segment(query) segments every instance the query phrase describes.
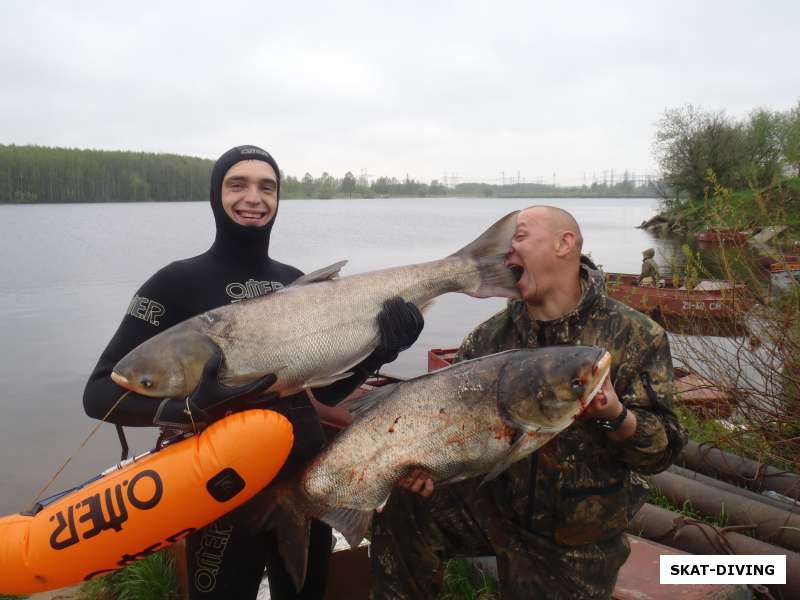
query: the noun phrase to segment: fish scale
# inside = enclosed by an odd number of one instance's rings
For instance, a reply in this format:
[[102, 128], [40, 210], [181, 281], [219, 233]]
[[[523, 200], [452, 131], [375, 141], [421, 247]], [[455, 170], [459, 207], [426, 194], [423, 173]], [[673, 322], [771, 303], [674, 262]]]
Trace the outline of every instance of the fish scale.
[[186, 397], [195, 389], [205, 364], [220, 349], [225, 358], [219, 375], [227, 383], [246, 383], [273, 372], [278, 378], [271, 390], [286, 396], [308, 387], [324, 386], [341, 377], [370, 354], [380, 342], [377, 318], [386, 301], [397, 297], [423, 308], [435, 297], [448, 292], [462, 292], [479, 298], [495, 296], [518, 298], [514, 274], [503, 264], [516, 226], [517, 211], [500, 219], [475, 240], [451, 256], [436, 261], [335, 278], [343, 262], [302, 277], [294, 284], [270, 294], [217, 308], [187, 320], [149, 339], [129, 353], [115, 366], [112, 377], [119, 385], [144, 395], [155, 397]]
[[298, 531], [306, 535], [312, 516], [341, 531], [350, 545], [358, 545], [367, 530], [373, 510], [385, 503], [397, 481], [419, 466], [425, 469], [439, 485], [476, 477], [492, 478], [512, 464], [535, 451], [572, 424], [597, 391], [610, 369], [610, 355], [598, 347], [560, 346], [544, 348], [511, 350], [465, 362], [397, 384], [381, 387], [358, 399], [346, 402], [354, 415], [353, 423], [316, 457], [298, 477], [272, 486], [260, 501], [267, 529], [276, 528], [282, 557], [298, 589], [303, 585], [308, 537], [298, 538]]

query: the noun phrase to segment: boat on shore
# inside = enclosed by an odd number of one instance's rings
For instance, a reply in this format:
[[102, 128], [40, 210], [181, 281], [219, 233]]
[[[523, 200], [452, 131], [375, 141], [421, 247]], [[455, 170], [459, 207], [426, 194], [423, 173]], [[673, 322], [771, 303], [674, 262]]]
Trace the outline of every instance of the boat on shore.
[[638, 285], [639, 277], [633, 274], [615, 273], [606, 273], [606, 282], [608, 295], [649, 316], [670, 331], [685, 333], [701, 333], [693, 331], [695, 324], [703, 329], [702, 333], [714, 334], [707, 325], [718, 325], [722, 329], [731, 325], [735, 325], [754, 304], [753, 299], [747, 296], [745, 283], [705, 279], [700, 281], [690, 289], [671, 277], [662, 279], [663, 287], [646, 287]]
[[696, 235], [696, 240], [701, 243], [728, 244], [733, 244], [742, 243], [751, 237], [753, 232], [733, 229], [710, 228], [701, 232]]
[[796, 255], [782, 255], [778, 258], [773, 260], [766, 265], [770, 273], [770, 289], [771, 293], [785, 291], [791, 287], [800, 284], [800, 256]]

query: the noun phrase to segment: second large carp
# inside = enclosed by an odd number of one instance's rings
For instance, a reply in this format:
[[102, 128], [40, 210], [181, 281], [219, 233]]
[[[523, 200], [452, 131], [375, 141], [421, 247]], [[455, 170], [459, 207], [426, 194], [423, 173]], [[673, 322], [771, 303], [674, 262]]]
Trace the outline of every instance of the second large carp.
[[477, 477], [491, 480], [517, 460], [525, 458], [570, 426], [596, 395], [610, 371], [610, 354], [601, 348], [585, 346], [558, 346], [544, 348], [511, 350], [468, 361], [406, 381], [378, 389], [357, 400], [348, 401], [356, 419], [295, 478], [270, 486], [256, 501], [257, 523], [278, 531], [280, 555], [298, 590], [302, 587], [305, 575], [310, 517], [316, 517], [342, 532], [353, 547], [365, 536], [374, 510], [385, 504], [396, 482], [417, 467], [423, 467], [439, 485]]

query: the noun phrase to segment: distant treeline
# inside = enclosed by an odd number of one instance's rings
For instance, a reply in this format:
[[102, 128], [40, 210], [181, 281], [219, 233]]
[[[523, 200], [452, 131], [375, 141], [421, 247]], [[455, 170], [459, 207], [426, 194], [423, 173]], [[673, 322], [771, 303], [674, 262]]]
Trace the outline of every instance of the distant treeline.
[[0, 145], [0, 203], [53, 203], [143, 201], [179, 201], [207, 199], [210, 173], [213, 164], [210, 160], [178, 155], [112, 151], [86, 150], [32, 146]]
[[659, 181], [649, 180], [639, 183], [631, 180], [626, 172], [622, 180], [616, 183], [596, 182], [590, 185], [576, 186], [556, 186], [538, 183], [521, 183], [501, 185], [494, 185], [482, 183], [464, 183], [456, 185], [454, 189], [450, 191], [450, 195], [468, 196], [507, 197], [654, 197], [662, 196], [664, 192], [663, 187]]
[[[178, 155], [113, 151], [86, 150], [29, 146], [0, 145], [0, 203], [138, 202], [145, 201], [199, 201], [208, 199], [210, 174], [213, 164], [211, 160]], [[511, 197], [595, 196], [656, 196], [661, 192], [656, 181], [638, 185], [626, 176], [615, 184], [595, 183], [590, 186], [562, 187], [533, 183], [498, 185], [479, 183], [460, 183], [450, 188], [436, 180], [426, 183], [407, 177], [403, 179], [380, 177], [371, 182], [347, 172], [341, 179], [324, 172], [319, 178], [307, 173], [301, 178], [282, 174], [281, 193], [282, 198], [321, 198], [432, 197], [458, 196]]]

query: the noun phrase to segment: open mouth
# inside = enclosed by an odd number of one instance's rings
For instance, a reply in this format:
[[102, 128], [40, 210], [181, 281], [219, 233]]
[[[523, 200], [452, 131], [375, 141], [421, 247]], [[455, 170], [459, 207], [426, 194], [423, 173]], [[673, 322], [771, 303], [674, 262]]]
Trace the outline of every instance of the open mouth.
[[507, 268], [511, 271], [516, 283], [519, 282], [525, 270], [519, 265], [513, 264], [509, 264]]
[[123, 387], [127, 387], [130, 383], [128, 379], [121, 375], [113, 371], [110, 376], [113, 381], [119, 385]]
[[239, 210], [241, 211], [236, 211], [237, 216], [244, 220], [260, 221], [266, 216], [266, 212], [243, 211]]

